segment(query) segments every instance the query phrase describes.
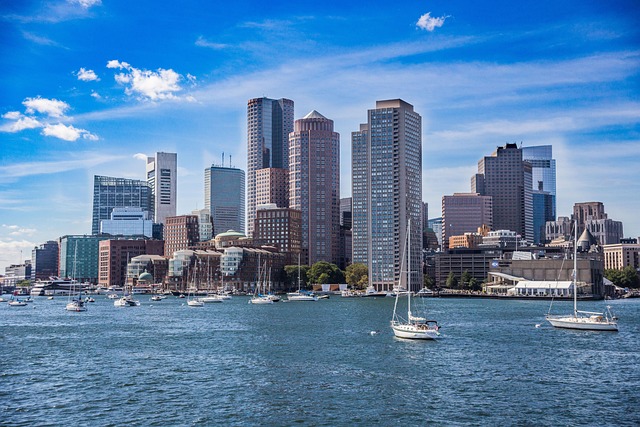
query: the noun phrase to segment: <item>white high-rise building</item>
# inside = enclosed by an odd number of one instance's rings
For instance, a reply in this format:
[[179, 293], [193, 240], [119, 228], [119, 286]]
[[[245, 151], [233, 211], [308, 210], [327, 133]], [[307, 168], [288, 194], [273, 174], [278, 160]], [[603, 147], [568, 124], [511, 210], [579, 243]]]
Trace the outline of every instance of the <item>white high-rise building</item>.
[[421, 258], [422, 236], [422, 159], [421, 116], [413, 110], [413, 106], [400, 99], [376, 101], [376, 108], [368, 111], [368, 123], [360, 125], [360, 130], [352, 133], [353, 258], [353, 262], [362, 263], [368, 266], [370, 283], [378, 290], [391, 290], [405, 274], [400, 272], [408, 222], [411, 221], [410, 251], [412, 263], [411, 272], [411, 282], [413, 290], [418, 290], [422, 285]]
[[146, 167], [147, 177], [147, 181], [151, 188], [154, 200], [154, 207], [153, 218], [155, 223], [160, 223], [164, 224], [167, 217], [176, 216], [177, 206], [177, 153], [171, 153], [157, 152], [155, 157], [148, 157]]

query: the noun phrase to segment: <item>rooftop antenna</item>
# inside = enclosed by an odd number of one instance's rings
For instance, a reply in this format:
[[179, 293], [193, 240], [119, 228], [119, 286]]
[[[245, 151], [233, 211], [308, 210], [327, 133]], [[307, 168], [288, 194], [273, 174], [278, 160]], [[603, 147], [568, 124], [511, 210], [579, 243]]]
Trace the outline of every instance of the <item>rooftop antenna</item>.
[[221, 166], [224, 166], [224, 152], [222, 152], [222, 161]]
[[233, 156], [229, 155], [230, 160], [229, 167], [231, 168], [232, 167], [232, 163], [231, 162], [232, 157]]

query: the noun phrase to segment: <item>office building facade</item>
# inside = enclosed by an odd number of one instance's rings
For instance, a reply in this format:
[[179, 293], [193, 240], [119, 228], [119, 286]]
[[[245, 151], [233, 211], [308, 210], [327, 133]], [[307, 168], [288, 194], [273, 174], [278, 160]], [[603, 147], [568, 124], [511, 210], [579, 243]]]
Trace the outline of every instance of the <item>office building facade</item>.
[[478, 172], [471, 180], [471, 191], [484, 196], [491, 196], [493, 209], [493, 229], [513, 230], [528, 241], [533, 241], [533, 210], [532, 187], [532, 171], [531, 164], [523, 160], [522, 149], [518, 148], [516, 144], [507, 144], [503, 147], [499, 147], [491, 156], [486, 156], [478, 162]]
[[492, 196], [483, 196], [476, 193], [455, 193], [452, 195], [445, 195], [442, 199], [442, 224], [443, 249], [449, 248], [449, 238], [453, 236], [462, 236], [466, 233], [476, 233], [480, 227], [485, 226], [491, 229], [493, 226], [493, 219]]
[[213, 235], [219, 234], [230, 230], [234, 230], [243, 233], [245, 232], [245, 174], [243, 170], [237, 168], [214, 166], [205, 169], [205, 209], [209, 210], [213, 224]]
[[168, 257], [172, 257], [174, 252], [192, 248], [199, 242], [199, 238], [198, 215], [180, 215], [182, 216], [167, 217], [164, 228], [164, 256]]
[[177, 153], [171, 153], [157, 152], [154, 157], [148, 157], [146, 166], [147, 182], [151, 190], [153, 198], [153, 215], [152, 219], [157, 223], [164, 224], [167, 217], [176, 215], [177, 197]]
[[[534, 211], [549, 210], [547, 206], [549, 200], [551, 204], [549, 218], [545, 221], [554, 221], [556, 218], [556, 161], [553, 157], [551, 145], [522, 147], [523, 160], [528, 162], [532, 168], [532, 191], [547, 192], [549, 196], [546, 200], [534, 199]], [[542, 204], [546, 206], [536, 206], [537, 204]]]
[[338, 133], [334, 132], [333, 122], [314, 110], [295, 122], [295, 130], [289, 135], [289, 186], [290, 190], [289, 207], [301, 211], [302, 225], [302, 249], [308, 266], [320, 261], [338, 264], [340, 217], [340, 182], [339, 165], [340, 139]]
[[31, 267], [31, 280], [47, 280], [52, 276], [58, 276], [58, 268], [59, 246], [57, 241], [48, 241], [36, 247], [32, 250]]
[[102, 235], [66, 235], [59, 238], [59, 276], [73, 278], [81, 282], [86, 282], [94, 284], [98, 284], [99, 270], [99, 242], [110, 239], [110, 236]]
[[94, 180], [93, 209], [92, 224], [92, 234], [96, 235], [100, 233], [100, 224], [102, 220], [107, 220], [111, 219], [111, 215], [114, 208], [119, 207], [138, 207], [145, 211], [152, 213], [154, 209], [153, 204], [153, 197], [151, 188], [147, 182], [138, 180], [101, 176], [95, 175]]
[[289, 173], [288, 169], [274, 168], [264, 168], [256, 171], [256, 208], [261, 205], [270, 204], [274, 204], [280, 208], [285, 208], [289, 207]]
[[[376, 108], [368, 111], [368, 122], [360, 126], [360, 130], [352, 133], [352, 178], [353, 224], [352, 234], [353, 262], [367, 264], [370, 283], [378, 290], [392, 290], [402, 277], [401, 287], [406, 287], [404, 275], [400, 272], [408, 223], [411, 222], [410, 250], [412, 263], [411, 280], [413, 290], [418, 290], [422, 285], [422, 275], [420, 266], [422, 241], [422, 161], [421, 116], [413, 110], [413, 106], [400, 99], [376, 101]], [[401, 269], [406, 272], [406, 265]]]
[[247, 108], [247, 236], [252, 237], [257, 202], [256, 181], [256, 171], [267, 168], [288, 169], [289, 155], [289, 146], [288, 135], [293, 131], [294, 115], [294, 104], [292, 100], [282, 98], [277, 100], [264, 98], [249, 99]]
[[105, 234], [127, 236], [144, 236], [148, 238], [153, 238], [153, 222], [149, 217], [149, 213], [138, 207], [115, 207], [112, 211], [110, 220], [101, 220], [100, 225], [100, 233]]

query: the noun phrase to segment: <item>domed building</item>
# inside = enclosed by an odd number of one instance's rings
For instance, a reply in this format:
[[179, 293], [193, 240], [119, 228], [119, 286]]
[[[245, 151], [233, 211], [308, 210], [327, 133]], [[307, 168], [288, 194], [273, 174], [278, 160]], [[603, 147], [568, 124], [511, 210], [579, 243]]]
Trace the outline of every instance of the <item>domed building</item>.
[[216, 249], [220, 249], [235, 246], [250, 246], [252, 243], [252, 239], [247, 238], [243, 233], [233, 230], [229, 230], [215, 236], [214, 240]]

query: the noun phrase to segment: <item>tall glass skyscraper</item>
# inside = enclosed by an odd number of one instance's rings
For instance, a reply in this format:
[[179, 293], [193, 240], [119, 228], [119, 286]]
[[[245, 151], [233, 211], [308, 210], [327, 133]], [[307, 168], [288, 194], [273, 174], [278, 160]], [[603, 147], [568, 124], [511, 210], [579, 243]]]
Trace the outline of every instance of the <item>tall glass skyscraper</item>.
[[523, 159], [531, 164], [532, 168], [532, 190], [546, 192], [551, 195], [552, 207], [552, 219], [547, 220], [554, 221], [556, 217], [556, 161], [552, 157], [552, 145], [545, 145], [543, 146], [522, 147], [522, 155]]
[[288, 169], [289, 163], [289, 135], [294, 129], [294, 102], [288, 99], [255, 98], [248, 101], [247, 110], [247, 215], [247, 235], [252, 237], [256, 208], [256, 171], [265, 168], [271, 168]]
[[413, 110], [413, 106], [400, 99], [376, 101], [376, 108], [368, 111], [368, 123], [360, 125], [360, 130], [352, 133], [352, 187], [353, 209], [353, 261], [368, 265], [370, 283], [378, 290], [391, 290], [401, 280], [401, 287], [408, 287], [404, 281], [403, 251], [408, 222], [411, 221], [410, 251], [412, 263], [411, 272], [411, 283], [414, 291], [422, 287], [422, 274], [420, 266], [422, 241], [422, 161], [421, 116]]
[[245, 174], [243, 170], [231, 167], [213, 166], [205, 169], [205, 209], [209, 210], [213, 224], [213, 235], [232, 230], [245, 233]]
[[92, 224], [92, 234], [100, 234], [100, 220], [110, 220], [113, 208], [118, 207], [140, 207], [144, 211], [153, 213], [153, 199], [152, 190], [149, 184], [144, 181], [129, 179], [100, 176], [96, 175], [94, 179], [93, 211]]

